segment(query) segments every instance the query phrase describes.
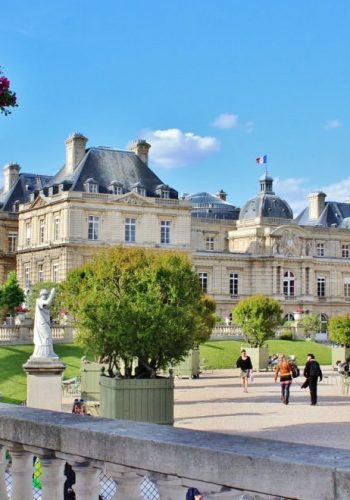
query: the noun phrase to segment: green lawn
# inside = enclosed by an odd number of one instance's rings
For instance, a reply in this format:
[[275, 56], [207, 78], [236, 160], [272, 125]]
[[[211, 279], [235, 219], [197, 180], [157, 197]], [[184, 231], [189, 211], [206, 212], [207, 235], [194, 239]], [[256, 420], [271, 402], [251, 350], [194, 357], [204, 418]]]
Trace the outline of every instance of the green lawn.
[[[283, 353], [288, 356], [292, 355], [296, 356], [298, 365], [303, 366], [306, 361], [306, 357], [308, 353], [312, 352], [320, 363], [326, 365], [331, 364], [331, 348], [314, 342], [279, 340], [269, 340], [267, 343], [270, 355], [277, 353]], [[233, 340], [224, 340], [220, 341], [212, 341], [200, 346], [200, 353], [201, 363], [205, 358], [208, 368], [218, 369], [222, 369], [235, 367], [237, 358], [239, 357], [242, 342]]]
[[[0, 346], [0, 367], [1, 371], [0, 382], [0, 391], [3, 395], [2, 402], [13, 403], [17, 404], [26, 399], [26, 377], [22, 367], [34, 350], [32, 345]], [[201, 363], [205, 358], [208, 368], [217, 369], [234, 368], [242, 344], [240, 341], [226, 340], [224, 341], [212, 341], [200, 346]], [[270, 340], [268, 343], [269, 353], [272, 354], [281, 352], [287, 355], [295, 355], [300, 366], [304, 365], [307, 353], [313, 352], [320, 364], [331, 364], [331, 348], [314, 342], [296, 341]], [[84, 354], [84, 348], [71, 344], [55, 344], [54, 349], [66, 367], [63, 378], [70, 378], [80, 374], [80, 359]]]
[[[0, 347], [0, 365], [1, 369], [0, 384], [0, 391], [3, 395], [1, 402], [17, 404], [26, 399], [26, 376], [22, 366], [28, 359], [33, 352], [33, 345], [8, 345]], [[80, 373], [80, 359], [84, 354], [83, 348], [70, 344], [55, 344], [54, 349], [61, 360], [66, 366], [64, 374], [64, 378], [70, 378]]]

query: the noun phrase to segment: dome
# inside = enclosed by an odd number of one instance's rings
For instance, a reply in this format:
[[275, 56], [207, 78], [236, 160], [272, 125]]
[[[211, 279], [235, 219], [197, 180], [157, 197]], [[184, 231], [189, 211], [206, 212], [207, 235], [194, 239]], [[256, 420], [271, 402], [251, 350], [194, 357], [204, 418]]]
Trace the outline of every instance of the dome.
[[239, 209], [218, 197], [207, 192], [197, 192], [186, 196], [185, 199], [192, 201], [192, 216], [197, 217], [203, 218], [207, 218], [228, 219], [237, 220], [239, 213]]
[[273, 185], [273, 179], [266, 172], [260, 179], [260, 193], [246, 202], [241, 209], [239, 219], [242, 220], [253, 219], [258, 217], [285, 219], [293, 219], [293, 213], [288, 203], [275, 194], [272, 189]]

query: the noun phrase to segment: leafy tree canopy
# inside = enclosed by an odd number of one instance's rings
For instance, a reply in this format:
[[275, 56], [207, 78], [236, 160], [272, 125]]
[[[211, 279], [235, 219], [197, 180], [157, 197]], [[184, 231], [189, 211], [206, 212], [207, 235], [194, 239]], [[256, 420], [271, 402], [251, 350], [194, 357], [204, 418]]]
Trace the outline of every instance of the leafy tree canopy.
[[318, 315], [314, 314], [304, 314], [300, 321], [299, 322], [303, 328], [306, 335], [308, 336], [313, 333], [319, 332], [321, 328], [321, 321]]
[[0, 298], [0, 302], [3, 312], [14, 315], [15, 309], [23, 303], [24, 299], [24, 293], [17, 280], [16, 272], [12, 271], [9, 274], [7, 279], [1, 288]]
[[350, 348], [350, 315], [340, 315], [338, 316], [334, 316], [329, 320], [328, 325], [328, 330], [331, 341], [337, 344], [343, 345]]
[[125, 377], [131, 377], [133, 362], [137, 358], [135, 375], [140, 378], [155, 377], [157, 370], [179, 363], [195, 344], [207, 340], [215, 323], [215, 302], [202, 292], [197, 275], [192, 269], [192, 265], [186, 256], [177, 252], [160, 252], [136, 248], [115, 247], [99, 254], [91, 261], [80, 268], [73, 270], [62, 285], [62, 302], [73, 316], [78, 333], [78, 341], [91, 352], [109, 362], [109, 374], [116, 370], [119, 374], [123, 363]]
[[281, 324], [282, 318], [282, 308], [276, 300], [262, 295], [257, 295], [241, 300], [233, 310], [232, 314], [234, 323], [241, 327], [248, 343], [253, 347], [261, 347], [268, 338], [274, 336], [276, 328]]

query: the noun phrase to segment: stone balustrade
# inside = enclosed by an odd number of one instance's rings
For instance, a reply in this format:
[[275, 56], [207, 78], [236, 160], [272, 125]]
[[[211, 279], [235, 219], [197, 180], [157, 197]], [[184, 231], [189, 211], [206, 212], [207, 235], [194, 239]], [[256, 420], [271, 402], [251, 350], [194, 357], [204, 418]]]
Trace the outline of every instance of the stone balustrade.
[[[7, 326], [7, 325], [0, 326], [0, 344], [14, 344], [33, 343], [33, 330], [32, 326], [27, 326], [23, 325], [19, 326], [17, 325]], [[71, 326], [67, 325], [54, 325], [52, 328], [52, 335], [54, 343], [62, 342], [69, 343], [73, 341], [74, 335], [74, 330]]]
[[[307, 500], [348, 500], [350, 496], [350, 456], [349, 451], [225, 434], [190, 430], [136, 422], [89, 417], [4, 404], [0, 404], [0, 499], [8, 499], [4, 477], [7, 465], [5, 451], [9, 450], [12, 460], [10, 470], [12, 479], [11, 500], [33, 500], [32, 486], [33, 456], [39, 457], [42, 465], [41, 481], [42, 485], [41, 496], [43, 500], [63, 500], [64, 466], [66, 462], [71, 464], [76, 475], [74, 488], [77, 500], [96, 500], [101, 493], [99, 479], [101, 470], [108, 474], [115, 487], [111, 494], [102, 498], [122, 500], [184, 500], [187, 488], [195, 485], [204, 495], [205, 500], [225, 499], [240, 500], [296, 499]], [[140, 485], [145, 482], [145, 476], [154, 489], [141, 492]]]

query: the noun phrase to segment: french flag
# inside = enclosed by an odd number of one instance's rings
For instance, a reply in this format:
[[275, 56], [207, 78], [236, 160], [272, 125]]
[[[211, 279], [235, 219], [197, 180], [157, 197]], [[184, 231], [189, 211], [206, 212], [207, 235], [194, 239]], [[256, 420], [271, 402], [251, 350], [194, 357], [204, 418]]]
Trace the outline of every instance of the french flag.
[[256, 158], [256, 163], [261, 164], [266, 164], [267, 162], [267, 155], [262, 156]]

